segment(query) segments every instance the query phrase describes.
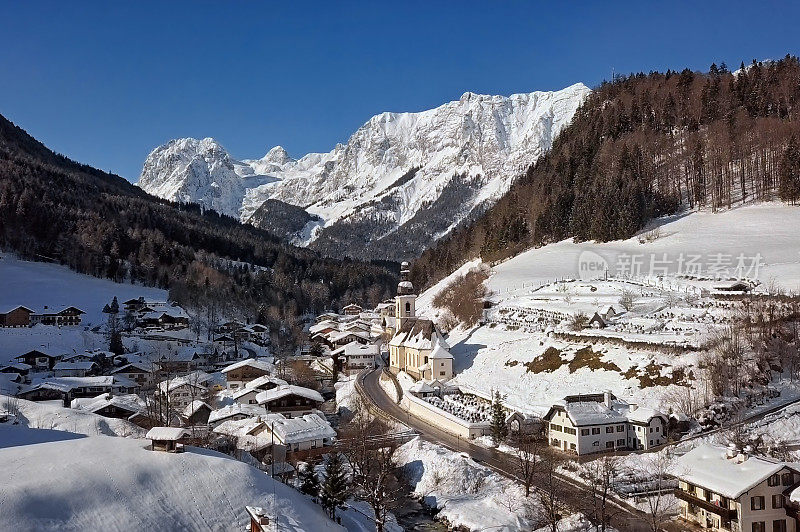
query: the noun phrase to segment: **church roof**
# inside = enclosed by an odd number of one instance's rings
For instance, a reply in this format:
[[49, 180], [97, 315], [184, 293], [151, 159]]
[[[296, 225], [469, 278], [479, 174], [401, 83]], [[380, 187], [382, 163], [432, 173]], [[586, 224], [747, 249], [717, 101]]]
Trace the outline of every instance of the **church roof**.
[[401, 321], [402, 325], [390, 342], [390, 345], [396, 347], [404, 347], [416, 349], [432, 349], [438, 339], [441, 339], [441, 335], [432, 321], [424, 318], [408, 318]]

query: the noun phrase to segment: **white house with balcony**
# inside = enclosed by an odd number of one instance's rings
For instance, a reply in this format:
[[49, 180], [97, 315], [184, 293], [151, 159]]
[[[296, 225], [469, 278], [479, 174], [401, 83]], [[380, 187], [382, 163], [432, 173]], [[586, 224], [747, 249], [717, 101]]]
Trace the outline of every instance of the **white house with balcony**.
[[794, 493], [800, 483], [800, 472], [796, 465], [739, 451], [735, 449], [704, 444], [695, 448], [677, 459], [674, 470], [680, 482], [675, 494], [680, 504], [680, 518], [710, 530], [732, 532], [797, 532], [797, 513], [800, 506], [795, 500]]

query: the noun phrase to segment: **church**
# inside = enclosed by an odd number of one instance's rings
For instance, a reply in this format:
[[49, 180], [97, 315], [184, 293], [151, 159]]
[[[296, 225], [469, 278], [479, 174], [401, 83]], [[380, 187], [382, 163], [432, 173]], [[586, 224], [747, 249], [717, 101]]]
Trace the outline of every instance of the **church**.
[[444, 381], [453, 378], [453, 357], [443, 336], [434, 322], [426, 318], [416, 316], [415, 305], [417, 297], [410, 279], [409, 262], [403, 262], [401, 266], [401, 279], [395, 299], [393, 317], [391, 312], [386, 312], [384, 323], [391, 336], [388, 346], [390, 369], [395, 374], [403, 370], [415, 379]]

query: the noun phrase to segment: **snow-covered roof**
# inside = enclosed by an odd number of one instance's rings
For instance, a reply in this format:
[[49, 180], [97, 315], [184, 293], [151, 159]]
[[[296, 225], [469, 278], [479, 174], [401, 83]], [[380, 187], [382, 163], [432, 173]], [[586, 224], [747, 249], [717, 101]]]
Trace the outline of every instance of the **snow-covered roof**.
[[184, 428], [174, 427], [153, 427], [148, 432], [145, 437], [150, 440], [163, 441], [176, 441], [190, 435], [190, 431]]
[[620, 423], [628, 421], [625, 415], [612, 402], [612, 408], [609, 408], [605, 403], [596, 401], [590, 401], [572, 402], [560, 401], [555, 404], [563, 407], [575, 426], [604, 424], [613, 423]]
[[436, 345], [433, 350], [429, 356], [430, 359], [453, 359], [453, 355], [449, 351], [446, 346], [444, 340], [437, 339]]
[[324, 331], [328, 329], [332, 329], [334, 330], [338, 329], [339, 324], [335, 321], [329, 320], [325, 320], [313, 325], [309, 328], [309, 332], [313, 334]]
[[267, 372], [271, 372], [274, 368], [272, 364], [268, 362], [261, 360], [251, 358], [234, 363], [222, 369], [222, 373], [226, 373], [239, 368], [247, 366]]
[[68, 392], [76, 388], [87, 387], [111, 387], [115, 381], [115, 377], [111, 376], [97, 376], [93, 377], [58, 377], [48, 378], [28, 388], [23, 391], [28, 391], [41, 388], [51, 389], [66, 392]]
[[267, 417], [265, 421], [269, 427], [274, 428], [275, 435], [284, 443], [289, 444], [313, 440], [317, 440], [336, 437], [337, 433], [328, 422], [316, 414], [307, 414], [303, 416], [294, 418], [287, 418], [280, 414], [272, 414]]
[[211, 408], [208, 404], [203, 401], [199, 400], [194, 400], [186, 406], [183, 412], [183, 416], [187, 418], [195, 414], [200, 408], [205, 407], [211, 410]]
[[204, 383], [208, 382], [209, 379], [206, 379], [198, 373], [202, 373], [210, 378], [211, 377], [203, 372], [193, 372], [192, 374], [176, 377], [163, 381], [158, 384], [158, 388], [161, 393], [167, 393], [183, 386], [190, 386], [201, 390], [205, 389]]
[[91, 361], [86, 361], [64, 362], [63, 361], [55, 364], [53, 368], [54, 371], [61, 370], [90, 370], [97, 365], [96, 363]]
[[249, 417], [253, 417], [261, 415], [266, 415], [266, 411], [263, 407], [256, 405], [233, 403], [211, 413], [209, 417], [209, 423], [214, 423], [234, 416], [241, 415]]
[[424, 381], [420, 380], [410, 387], [409, 390], [410, 392], [419, 393], [432, 393], [436, 390]]
[[111, 371], [111, 375], [123, 372], [131, 372], [134, 370], [138, 370], [147, 373], [151, 373], [160, 367], [156, 364], [151, 365], [141, 362], [130, 362], [122, 366]]
[[645, 407], [638, 407], [627, 412], [626, 416], [629, 421], [639, 423], [647, 424], [655, 417], [660, 417], [666, 420], [667, 416], [658, 410]]
[[306, 398], [320, 403], [324, 402], [324, 400], [320, 393], [315, 390], [294, 385], [281, 385], [277, 387], [269, 390], [261, 392], [255, 397], [259, 404], [263, 404], [269, 402], [288, 396], [293, 395]]
[[439, 332], [434, 323], [430, 320], [422, 318], [409, 318], [404, 320], [401, 328], [390, 341], [390, 345], [396, 347], [404, 347], [421, 350], [432, 349], [437, 341], [443, 341]]
[[750, 456], [743, 460], [738, 457], [728, 458], [726, 448], [707, 444], [702, 444], [677, 459], [675, 470], [677, 476], [681, 479], [694, 485], [698, 485], [711, 491], [732, 499], [736, 499], [748, 490], [759, 484], [772, 475], [787, 467], [786, 463], [763, 457]]
[[343, 351], [345, 356], [374, 355], [379, 354], [379, 348], [376, 344], [372, 344], [364, 345], [354, 341], [343, 346]]
[[368, 340], [370, 339], [370, 335], [368, 332], [359, 330], [347, 330], [343, 331], [331, 331], [327, 336], [329, 341], [333, 343], [341, 340], [346, 338], [351, 335], [357, 337]]
[[[268, 384], [274, 384], [278, 386], [283, 385], [288, 385], [287, 381], [270, 375], [265, 375], [256, 378], [244, 384], [244, 386], [247, 391], [252, 391], [261, 387]], [[234, 399], [236, 396], [234, 394]]]
[[115, 395], [104, 393], [93, 398], [81, 399], [73, 399], [71, 404], [72, 408], [78, 409], [91, 412], [96, 412], [106, 407], [111, 406], [134, 413], [142, 411], [145, 406], [137, 395], [133, 394], [119, 395]]

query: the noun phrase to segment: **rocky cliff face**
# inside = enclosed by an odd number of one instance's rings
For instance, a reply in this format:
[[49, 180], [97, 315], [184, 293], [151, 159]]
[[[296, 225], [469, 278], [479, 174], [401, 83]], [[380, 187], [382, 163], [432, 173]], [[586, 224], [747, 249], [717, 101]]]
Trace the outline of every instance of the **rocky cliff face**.
[[375, 116], [355, 132], [345, 145], [338, 145], [329, 153], [311, 153], [295, 161], [282, 147], [274, 147], [261, 159], [236, 161], [214, 139], [179, 139], [153, 150], [145, 163], [138, 185], [148, 192], [175, 201], [192, 201], [247, 221], [269, 198], [302, 208], [313, 216], [293, 237], [295, 243], [312, 246], [324, 252], [389, 259], [418, 252], [493, 202], [507, 190], [512, 180], [551, 146], [553, 139], [570, 120], [590, 90], [578, 83], [561, 91], [518, 94], [507, 97], [465, 93], [460, 99], [431, 110], [415, 113], [383, 113]]

